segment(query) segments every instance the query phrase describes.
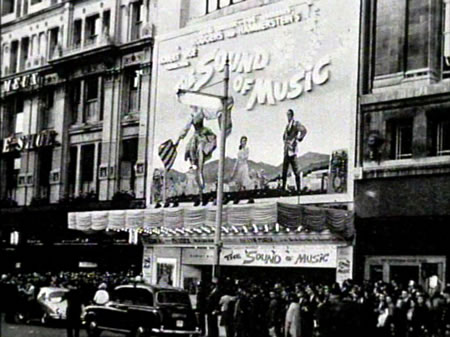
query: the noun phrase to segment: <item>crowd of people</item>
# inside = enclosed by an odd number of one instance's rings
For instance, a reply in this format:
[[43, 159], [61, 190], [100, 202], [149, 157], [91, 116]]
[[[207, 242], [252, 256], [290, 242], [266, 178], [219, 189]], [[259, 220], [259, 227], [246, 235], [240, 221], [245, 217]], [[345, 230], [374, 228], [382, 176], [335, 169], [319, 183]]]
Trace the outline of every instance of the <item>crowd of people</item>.
[[[103, 272], [94, 271], [90, 272], [72, 272], [20, 273], [2, 274], [0, 283], [2, 310], [5, 314], [5, 320], [8, 322], [15, 322], [19, 319], [26, 322], [33, 318], [36, 310], [36, 300], [40, 287], [46, 287], [77, 288], [79, 292], [80, 301], [82, 305], [87, 305], [97, 302], [105, 302], [105, 293], [111, 291], [115, 286], [128, 283], [136, 277], [135, 273], [131, 271], [121, 272]], [[103, 289], [103, 293], [99, 291]]]
[[223, 326], [227, 337], [338, 337], [342, 336], [397, 337], [439, 337], [450, 336], [450, 286], [430, 291], [412, 281], [405, 287], [394, 282], [386, 283], [382, 282], [357, 284], [349, 280], [340, 285], [336, 284], [327, 285], [304, 282], [292, 283], [256, 283], [229, 279], [213, 286], [212, 290], [205, 289], [200, 285], [197, 295], [197, 310], [202, 331], [207, 331], [208, 337], [218, 337], [218, 325]]
[[[295, 282], [275, 282], [259, 280], [240, 280], [229, 278], [207, 285], [200, 282], [197, 286], [195, 308], [200, 329], [206, 337], [219, 337], [219, 326], [223, 327], [227, 337], [337, 337], [341, 336], [398, 337], [439, 337], [450, 336], [450, 286], [444, 287], [424, 288], [412, 281], [408, 285], [404, 286], [393, 281], [389, 283], [381, 282], [358, 284], [349, 280], [341, 284], [317, 284], [305, 281]], [[14, 322], [19, 311], [25, 319], [32, 317], [33, 303], [40, 288], [51, 286], [72, 289], [69, 293], [67, 300], [75, 303], [74, 315], [79, 317], [82, 305], [88, 305], [93, 303], [104, 304], [109, 300], [109, 295], [115, 286], [139, 280], [133, 272], [104, 273], [96, 272], [62, 272], [58, 273], [3, 274], [0, 281], [2, 301], [2, 308], [7, 322]]]

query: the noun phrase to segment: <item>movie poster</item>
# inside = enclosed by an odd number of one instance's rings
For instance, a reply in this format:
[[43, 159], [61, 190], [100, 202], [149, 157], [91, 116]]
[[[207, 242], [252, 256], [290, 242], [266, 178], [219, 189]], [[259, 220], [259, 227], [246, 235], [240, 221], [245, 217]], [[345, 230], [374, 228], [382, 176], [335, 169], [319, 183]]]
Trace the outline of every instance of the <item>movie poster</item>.
[[[191, 199], [200, 193], [214, 195], [217, 189], [217, 173], [219, 153], [219, 117], [228, 114], [224, 190], [229, 195], [243, 195], [247, 197], [275, 197], [291, 195], [314, 196], [328, 195], [334, 200], [336, 195], [343, 195], [351, 202], [353, 185], [350, 169], [353, 163], [357, 92], [359, 8], [357, 2], [315, 1], [284, 1], [191, 26], [175, 33], [162, 36], [155, 41], [153, 73], [152, 137], [153, 149], [150, 176], [153, 202], [161, 201], [164, 196], [182, 201]], [[224, 96], [224, 76], [227, 59], [229, 62], [229, 102], [218, 106], [211, 97]], [[201, 93], [205, 95], [187, 103], [177, 92]]]

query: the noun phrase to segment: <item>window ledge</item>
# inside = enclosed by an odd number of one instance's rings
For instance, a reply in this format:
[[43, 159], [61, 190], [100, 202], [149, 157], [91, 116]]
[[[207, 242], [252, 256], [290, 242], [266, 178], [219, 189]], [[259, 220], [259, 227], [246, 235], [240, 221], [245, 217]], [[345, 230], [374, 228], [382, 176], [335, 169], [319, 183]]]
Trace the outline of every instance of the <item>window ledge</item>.
[[69, 131], [72, 134], [81, 133], [87, 131], [97, 131], [102, 129], [102, 126], [103, 122], [101, 121], [97, 121], [99, 122], [91, 123], [74, 124], [70, 126]]
[[363, 168], [363, 179], [381, 178], [385, 178], [403, 176], [425, 175], [434, 174], [450, 173], [450, 155], [445, 156], [438, 156], [422, 158], [418, 158], [394, 160], [388, 160], [380, 163], [372, 162], [365, 162]]

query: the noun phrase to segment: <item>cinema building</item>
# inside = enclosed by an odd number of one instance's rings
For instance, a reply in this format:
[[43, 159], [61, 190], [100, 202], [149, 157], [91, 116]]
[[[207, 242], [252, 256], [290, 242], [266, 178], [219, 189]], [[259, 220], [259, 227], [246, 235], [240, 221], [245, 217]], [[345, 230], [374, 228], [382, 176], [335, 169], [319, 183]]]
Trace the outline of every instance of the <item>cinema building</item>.
[[409, 1], [381, 0], [376, 1], [363, 1], [363, 29], [362, 40], [361, 87], [360, 111], [358, 128], [359, 132], [357, 151], [359, 168], [355, 177], [355, 200], [357, 220], [357, 242], [355, 252], [357, 259], [357, 273], [371, 280], [396, 280], [404, 284], [411, 279], [425, 286], [430, 277], [437, 276], [441, 286], [449, 281], [448, 260], [450, 253], [447, 241], [450, 206], [450, 121], [449, 106], [450, 90], [449, 69], [450, 44], [448, 38], [448, 23], [450, 19], [450, 9], [448, 1]]
[[26, 269], [77, 268], [80, 264], [123, 267], [142, 254], [140, 247], [128, 245], [128, 236], [85, 236], [82, 232], [67, 231], [67, 213], [72, 210], [113, 209], [120, 207], [143, 207], [145, 199], [149, 96], [153, 27], [149, 23], [149, 1], [130, 1], [6, 0], [2, 3], [1, 36], [0, 202], [2, 254], [2, 267]]
[[[357, 95], [359, 20], [359, 2], [311, 1], [191, 1], [158, 1], [155, 7], [155, 25], [157, 29], [153, 53], [146, 174], [151, 187], [146, 189], [147, 208], [142, 210], [95, 212], [77, 212], [69, 214], [69, 227], [85, 231], [105, 228], [109, 231], [125, 231], [138, 235], [144, 246], [143, 271], [147, 282], [167, 283], [188, 288], [198, 280], [210, 280], [213, 257], [216, 206], [213, 201], [217, 187], [217, 173], [219, 149], [212, 150], [203, 168], [205, 186], [203, 205], [193, 205], [199, 192], [195, 177], [197, 166], [188, 160], [201, 136], [192, 124], [193, 105], [204, 109], [201, 132], [218, 141], [220, 132], [217, 119], [204, 117], [212, 108], [201, 99], [188, 105], [177, 93], [184, 90], [209, 97], [224, 95], [224, 74], [228, 58], [229, 68], [229, 84], [227, 94], [233, 98], [231, 134], [227, 137], [224, 181], [225, 199], [232, 199], [223, 208], [221, 233], [223, 246], [220, 259], [224, 276], [256, 278], [263, 272], [268, 281], [281, 278], [318, 280], [332, 282], [352, 277], [354, 231], [353, 222], [353, 173]], [[287, 192], [281, 192], [284, 151], [283, 133], [289, 128], [286, 111], [293, 108], [294, 118], [307, 128], [307, 134], [294, 150], [299, 173], [302, 177], [301, 194], [296, 191], [294, 175], [287, 178]], [[164, 150], [171, 140], [179, 144], [168, 159]], [[346, 13], [345, 19], [336, 16], [335, 12]], [[247, 140], [246, 147], [241, 144], [244, 135]]]

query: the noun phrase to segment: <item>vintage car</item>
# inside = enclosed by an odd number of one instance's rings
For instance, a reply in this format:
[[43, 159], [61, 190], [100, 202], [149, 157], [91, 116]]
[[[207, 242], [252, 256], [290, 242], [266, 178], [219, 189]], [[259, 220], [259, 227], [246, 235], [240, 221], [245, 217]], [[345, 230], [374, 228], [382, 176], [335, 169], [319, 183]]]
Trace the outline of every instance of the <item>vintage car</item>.
[[65, 299], [65, 295], [69, 290], [64, 288], [50, 287], [41, 287], [37, 296], [37, 301], [40, 307], [41, 311], [41, 315], [40, 319], [42, 324], [48, 324], [52, 320], [62, 320], [66, 319], [67, 302]]
[[83, 320], [90, 337], [99, 336], [100, 332], [106, 330], [125, 334], [136, 337], [153, 336], [200, 336], [195, 314], [192, 308], [187, 291], [176, 288], [142, 284], [138, 284], [122, 285], [117, 287], [112, 294], [110, 301], [104, 305], [93, 305], [86, 307]]

